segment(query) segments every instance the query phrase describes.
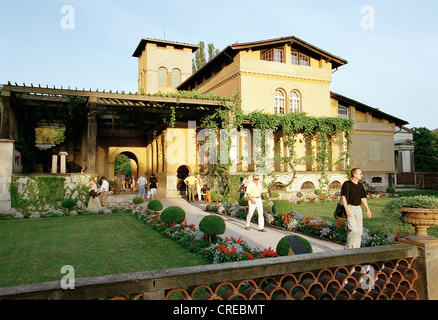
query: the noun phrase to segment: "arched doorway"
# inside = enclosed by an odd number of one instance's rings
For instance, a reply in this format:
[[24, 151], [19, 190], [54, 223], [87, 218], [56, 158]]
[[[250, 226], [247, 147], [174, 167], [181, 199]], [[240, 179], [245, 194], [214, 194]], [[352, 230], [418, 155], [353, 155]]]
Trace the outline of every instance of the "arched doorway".
[[184, 182], [185, 179], [191, 171], [189, 166], [183, 165], [177, 169], [177, 185], [178, 195], [186, 196], [186, 186]]
[[114, 163], [114, 173], [115, 177], [118, 173], [124, 175], [128, 179], [125, 182], [125, 186], [123, 190], [136, 190], [136, 185], [135, 183], [138, 178], [138, 161], [136, 156], [133, 152], [125, 151], [116, 156]]

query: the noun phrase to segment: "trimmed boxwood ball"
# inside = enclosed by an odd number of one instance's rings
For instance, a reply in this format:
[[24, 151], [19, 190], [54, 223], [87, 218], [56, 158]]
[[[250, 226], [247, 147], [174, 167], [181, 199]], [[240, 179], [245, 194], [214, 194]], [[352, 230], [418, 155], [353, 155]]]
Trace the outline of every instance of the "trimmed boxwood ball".
[[176, 206], [172, 206], [163, 210], [160, 216], [161, 220], [166, 223], [172, 224], [173, 223], [177, 223], [175, 224], [182, 223], [185, 219], [185, 211], [181, 208]]
[[76, 205], [76, 201], [72, 199], [68, 198], [69, 199], [64, 199], [61, 203], [61, 205], [65, 208], [69, 209], [75, 206]]
[[287, 200], [275, 200], [272, 207], [272, 212], [276, 214], [276, 215], [280, 215], [289, 214], [293, 212], [293, 207], [291, 203]]
[[144, 202], [143, 198], [141, 196], [137, 196], [133, 198], [132, 202], [137, 205]]
[[[287, 256], [289, 252], [290, 246], [288, 240], [288, 238], [295, 236], [293, 235], [289, 235], [280, 239], [280, 240], [277, 245], [276, 250], [278, 256]], [[313, 249], [309, 241], [299, 236], [297, 236], [301, 242], [307, 250], [308, 253], [312, 253]]]
[[206, 216], [200, 221], [199, 226], [200, 231], [204, 233], [211, 236], [218, 235], [225, 233], [226, 227], [225, 221], [224, 221], [222, 217], [215, 215], [208, 215], [210, 216]]
[[249, 201], [248, 197], [244, 196], [246, 197], [242, 197], [239, 201], [239, 205], [242, 206], [248, 206], [248, 201]]
[[163, 208], [163, 204], [158, 200], [152, 200], [147, 204], [147, 208], [154, 211], [161, 211]]

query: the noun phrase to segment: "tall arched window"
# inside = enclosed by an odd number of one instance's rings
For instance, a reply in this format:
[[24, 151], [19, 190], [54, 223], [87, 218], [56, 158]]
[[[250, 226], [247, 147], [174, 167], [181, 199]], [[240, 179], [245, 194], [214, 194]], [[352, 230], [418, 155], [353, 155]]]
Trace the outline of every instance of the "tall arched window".
[[275, 100], [274, 113], [277, 114], [285, 114], [285, 101], [286, 103], [285, 95], [284, 91], [280, 89], [277, 89], [275, 93]]
[[301, 98], [300, 93], [296, 90], [291, 91], [290, 102], [291, 113], [300, 112], [301, 112]]
[[160, 67], [158, 70], [158, 87], [168, 87], [168, 83], [167, 78], [168, 77], [167, 73], [168, 73], [166, 68], [164, 67]]
[[181, 84], [181, 72], [180, 70], [175, 68], [175, 69], [172, 70], [172, 87], [175, 88], [180, 84]]

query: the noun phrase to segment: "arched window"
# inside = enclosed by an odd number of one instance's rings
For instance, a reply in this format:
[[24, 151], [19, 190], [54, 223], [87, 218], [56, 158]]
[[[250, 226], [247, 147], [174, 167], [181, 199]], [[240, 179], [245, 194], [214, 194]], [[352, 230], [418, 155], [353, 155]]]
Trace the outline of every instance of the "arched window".
[[168, 73], [166, 68], [164, 67], [160, 67], [158, 70], [158, 87], [168, 87], [168, 83], [167, 78], [168, 77], [167, 73]]
[[312, 182], [308, 181], [307, 181], [303, 183], [300, 189], [302, 191], [306, 191], [315, 190], [315, 186]]
[[300, 94], [297, 90], [293, 90], [291, 93], [290, 99], [291, 113], [300, 112], [301, 112], [301, 98]]
[[175, 68], [175, 69], [172, 70], [172, 87], [175, 88], [180, 84], [181, 84], [181, 72], [180, 70]]
[[277, 114], [285, 114], [285, 103], [286, 99], [285, 98], [285, 94], [283, 90], [279, 89], [277, 89], [275, 93], [275, 100], [274, 113]]
[[340, 190], [342, 186], [340, 182], [335, 180], [336, 181], [331, 182], [329, 186], [329, 190]]

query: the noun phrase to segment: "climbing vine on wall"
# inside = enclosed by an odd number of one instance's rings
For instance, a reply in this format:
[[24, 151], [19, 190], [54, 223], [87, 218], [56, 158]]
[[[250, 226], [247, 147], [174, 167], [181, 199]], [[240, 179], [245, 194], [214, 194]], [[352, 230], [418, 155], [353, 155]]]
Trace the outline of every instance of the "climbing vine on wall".
[[65, 176], [36, 176], [20, 177], [14, 176], [11, 180], [9, 187], [11, 198], [11, 206], [18, 211], [41, 211], [49, 209], [58, 209], [62, 208], [61, 201], [67, 198], [73, 198], [78, 204], [86, 205], [89, 199], [88, 192], [89, 186], [87, 183], [89, 176], [82, 176], [82, 179], [78, 179], [78, 183], [71, 183], [67, 185]]
[[[213, 113], [205, 118], [202, 124], [202, 128], [207, 128], [215, 130], [227, 128], [235, 128], [239, 130], [245, 127], [249, 127], [253, 129], [270, 130], [274, 132], [282, 130], [285, 138], [283, 142], [285, 147], [289, 150], [289, 154], [283, 157], [276, 155], [275, 159], [279, 159], [283, 165], [287, 164], [294, 177], [296, 173], [296, 166], [304, 161], [316, 161], [321, 175], [319, 180], [320, 184], [320, 188], [325, 189], [328, 185], [328, 171], [331, 165], [342, 167], [341, 164], [346, 163], [350, 156], [350, 151], [351, 139], [353, 128], [353, 121], [341, 118], [327, 117], [316, 117], [310, 116], [305, 113], [291, 113], [282, 115], [276, 114], [270, 114], [259, 111], [255, 111], [245, 115], [237, 103], [235, 108], [225, 103]], [[295, 151], [295, 144], [297, 141], [298, 133], [304, 135], [304, 139], [308, 141], [316, 141], [316, 150], [315, 155], [309, 156], [298, 157]], [[222, 179], [223, 191], [225, 193], [230, 190], [227, 172], [232, 163], [220, 163], [218, 158], [218, 164], [209, 167], [209, 173], [217, 176]], [[336, 162], [332, 164], [331, 147], [332, 143], [341, 136], [344, 144], [344, 148]], [[262, 140], [260, 145], [265, 146], [264, 140], [265, 135], [261, 134]], [[262, 157], [265, 157], [265, 151], [262, 147]], [[349, 168], [345, 168], [346, 173]]]

